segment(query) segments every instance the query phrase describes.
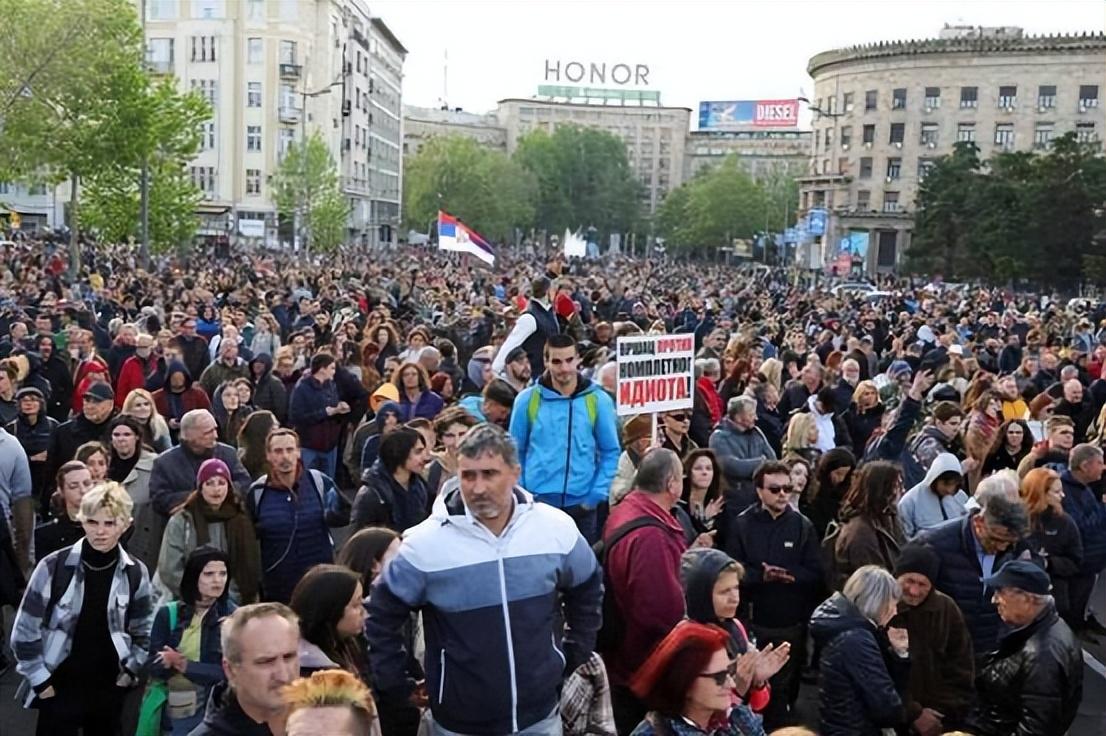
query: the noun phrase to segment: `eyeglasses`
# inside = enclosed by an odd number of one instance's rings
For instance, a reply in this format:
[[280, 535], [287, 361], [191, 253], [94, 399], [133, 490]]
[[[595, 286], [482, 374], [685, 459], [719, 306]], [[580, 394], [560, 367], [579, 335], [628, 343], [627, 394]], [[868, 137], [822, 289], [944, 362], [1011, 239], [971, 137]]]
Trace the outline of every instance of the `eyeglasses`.
[[724, 670], [711, 673], [703, 673], [697, 676], [699, 677], [712, 679], [719, 687], [725, 686], [728, 680], [736, 678], [737, 663], [733, 662]]
[[793, 487], [790, 483], [786, 485], [773, 485], [765, 486], [764, 490], [774, 494], [783, 493], [790, 493]]
[[669, 418], [673, 420], [678, 422], [682, 422], [689, 421], [689, 415], [682, 413], [678, 413], [672, 414], [665, 415]]

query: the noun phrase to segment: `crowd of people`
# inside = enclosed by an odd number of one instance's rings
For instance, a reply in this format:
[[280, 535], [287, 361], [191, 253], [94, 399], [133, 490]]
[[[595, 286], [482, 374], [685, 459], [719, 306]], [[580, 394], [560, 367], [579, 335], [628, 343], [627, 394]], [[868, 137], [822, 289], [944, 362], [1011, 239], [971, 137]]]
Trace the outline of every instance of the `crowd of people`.
[[[1106, 566], [1106, 304], [1072, 307], [1048, 295], [885, 279], [876, 297], [838, 289], [806, 272], [622, 259], [575, 261], [502, 252], [494, 268], [432, 250], [345, 253], [314, 261], [264, 253], [160, 260], [146, 271], [129, 249], [86, 245], [79, 280], [67, 281], [63, 249], [23, 239], [0, 251], [0, 603], [15, 608], [10, 653], [41, 736], [414, 734], [725, 735], [890, 733], [1060, 736], [1071, 726], [1083, 696], [1081, 643], [1105, 635], [1095, 581]], [[659, 415], [618, 415], [616, 341], [643, 332], [694, 334], [694, 402]], [[803, 723], [797, 703], [803, 682], [816, 683], [820, 724]]]

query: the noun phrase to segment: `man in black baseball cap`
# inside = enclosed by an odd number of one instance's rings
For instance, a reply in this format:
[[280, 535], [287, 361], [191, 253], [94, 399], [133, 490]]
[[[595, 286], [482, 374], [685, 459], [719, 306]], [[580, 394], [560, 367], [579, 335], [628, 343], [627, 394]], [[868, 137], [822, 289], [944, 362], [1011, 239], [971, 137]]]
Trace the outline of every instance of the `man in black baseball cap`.
[[981, 736], [1005, 736], [1016, 733], [1064, 734], [1073, 723], [1082, 697], [1083, 662], [1081, 649], [1072, 632], [1056, 612], [1048, 574], [1033, 561], [1018, 559], [1007, 562], [993, 575], [983, 581], [993, 592], [993, 600], [1004, 623], [1012, 629], [1001, 638], [997, 650], [988, 655], [976, 681], [978, 700], [976, 708], [968, 720], [968, 731]]
[[532, 376], [532, 370], [529, 357], [525, 349], [520, 346], [507, 353], [503, 377], [516, 391], [520, 391], [529, 386]]

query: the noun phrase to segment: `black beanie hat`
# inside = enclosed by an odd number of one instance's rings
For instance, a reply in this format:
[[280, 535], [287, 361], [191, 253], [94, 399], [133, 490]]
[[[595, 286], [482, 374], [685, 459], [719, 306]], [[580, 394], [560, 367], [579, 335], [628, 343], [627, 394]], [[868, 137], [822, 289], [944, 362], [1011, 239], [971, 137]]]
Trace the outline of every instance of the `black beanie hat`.
[[938, 575], [940, 564], [936, 553], [928, 546], [918, 543], [912, 543], [907, 545], [902, 549], [894, 570], [896, 578], [906, 573], [915, 573], [925, 576], [931, 583], [935, 583]]

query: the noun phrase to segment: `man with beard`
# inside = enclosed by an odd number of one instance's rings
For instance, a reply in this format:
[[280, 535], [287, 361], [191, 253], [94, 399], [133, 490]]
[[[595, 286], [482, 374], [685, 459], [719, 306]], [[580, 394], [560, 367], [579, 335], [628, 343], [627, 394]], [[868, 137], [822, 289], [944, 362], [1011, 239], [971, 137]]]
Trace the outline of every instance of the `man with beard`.
[[503, 378], [514, 388], [516, 392], [520, 392], [529, 386], [532, 376], [532, 371], [529, 356], [521, 346], [511, 351], [507, 356]]
[[71, 409], [72, 395], [74, 386], [71, 374], [67, 365], [55, 351], [54, 337], [48, 333], [40, 333], [36, 338], [36, 348], [42, 360], [41, 373], [50, 384], [51, 390], [46, 398], [48, 415], [59, 423], [67, 420]]

